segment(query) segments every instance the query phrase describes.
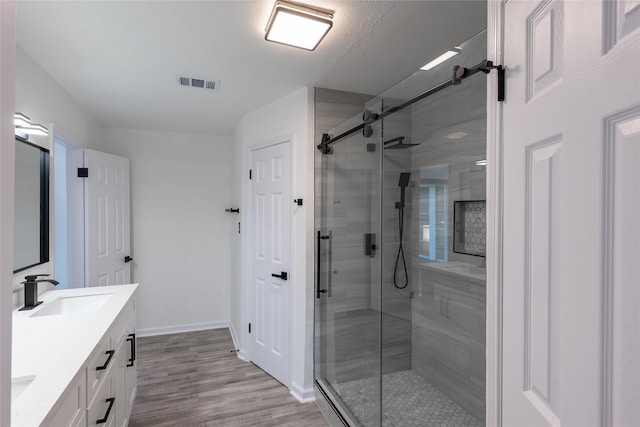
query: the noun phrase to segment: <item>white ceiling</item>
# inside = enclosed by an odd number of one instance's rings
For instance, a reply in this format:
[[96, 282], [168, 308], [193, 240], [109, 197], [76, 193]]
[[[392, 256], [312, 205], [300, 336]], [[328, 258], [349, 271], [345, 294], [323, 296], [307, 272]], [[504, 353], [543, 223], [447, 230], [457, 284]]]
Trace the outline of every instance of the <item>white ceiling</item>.
[[[307, 85], [375, 95], [406, 77], [430, 60], [485, 28], [486, 24], [486, 1], [357, 1], [307, 0], [303, 2], [335, 11], [333, 28], [315, 51], [311, 52], [264, 41], [264, 28], [275, 1], [19, 1], [17, 40], [20, 47], [82, 106], [106, 126], [184, 132], [230, 134], [243, 115]], [[177, 82], [178, 74], [220, 81], [220, 91], [180, 87]]]

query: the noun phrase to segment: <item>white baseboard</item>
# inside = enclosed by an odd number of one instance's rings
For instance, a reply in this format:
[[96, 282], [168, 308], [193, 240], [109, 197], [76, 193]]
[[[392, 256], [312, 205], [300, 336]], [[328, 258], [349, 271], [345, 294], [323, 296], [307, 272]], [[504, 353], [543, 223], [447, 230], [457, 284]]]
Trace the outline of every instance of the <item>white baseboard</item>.
[[245, 350], [240, 349], [237, 353], [238, 358], [244, 361], [249, 362], [250, 362], [250, 360]]
[[[144, 337], [179, 333], [215, 329], [227, 328], [231, 325], [229, 321], [218, 321], [216, 322], [211, 322], [191, 324], [157, 328], [137, 329], [137, 337]], [[235, 339], [234, 344], [235, 346]]]
[[313, 388], [304, 389], [294, 382], [292, 382], [290, 389], [290, 394], [294, 397], [301, 403], [306, 403], [315, 401], [315, 392]]
[[237, 351], [236, 353], [238, 358], [244, 361], [249, 361], [247, 357], [246, 352], [242, 349], [240, 347], [238, 338], [232, 323], [229, 323], [229, 330], [233, 341], [234, 347]]

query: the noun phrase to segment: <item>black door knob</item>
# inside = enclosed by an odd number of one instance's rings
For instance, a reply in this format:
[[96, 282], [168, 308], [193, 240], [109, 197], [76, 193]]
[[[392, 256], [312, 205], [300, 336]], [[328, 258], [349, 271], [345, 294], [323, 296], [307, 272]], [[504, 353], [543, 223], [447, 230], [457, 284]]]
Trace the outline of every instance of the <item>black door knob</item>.
[[288, 280], [288, 273], [286, 272], [281, 272], [281, 274], [272, 274], [272, 278], [273, 277], [279, 278], [283, 280]]
[[127, 255], [126, 257], [125, 255], [124, 262], [127, 263], [128, 263], [132, 261], [133, 259], [133, 258]]

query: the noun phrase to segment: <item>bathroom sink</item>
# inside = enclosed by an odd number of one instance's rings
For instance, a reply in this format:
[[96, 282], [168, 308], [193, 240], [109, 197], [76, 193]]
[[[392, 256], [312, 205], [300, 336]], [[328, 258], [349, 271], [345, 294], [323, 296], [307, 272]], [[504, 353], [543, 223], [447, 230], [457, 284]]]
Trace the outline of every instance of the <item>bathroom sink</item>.
[[23, 377], [12, 378], [11, 383], [11, 400], [12, 402], [24, 392], [28, 386], [32, 383], [36, 376], [25, 376]]
[[30, 316], [33, 317], [37, 317], [55, 315], [74, 313], [80, 313], [92, 311], [100, 307], [105, 304], [107, 300], [111, 297], [112, 293], [107, 293], [103, 294], [99, 294], [65, 297], [61, 297], [44, 304], [42, 308]]

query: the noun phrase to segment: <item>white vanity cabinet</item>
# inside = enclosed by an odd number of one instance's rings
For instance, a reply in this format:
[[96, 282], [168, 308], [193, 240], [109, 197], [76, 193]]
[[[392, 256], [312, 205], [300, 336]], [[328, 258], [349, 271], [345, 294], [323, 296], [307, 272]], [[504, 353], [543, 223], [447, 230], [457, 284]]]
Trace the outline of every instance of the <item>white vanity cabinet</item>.
[[90, 378], [87, 396], [87, 422], [88, 427], [112, 426], [123, 427], [127, 426], [136, 390], [135, 347], [136, 343], [135, 332], [135, 298], [132, 298], [123, 309], [96, 350], [87, 367], [87, 374]]
[[[40, 296], [43, 301], [40, 311], [53, 306], [68, 298], [82, 298], [89, 303], [102, 302], [99, 306], [90, 306], [67, 313], [51, 315], [38, 314], [37, 308], [30, 312], [14, 311], [13, 319], [14, 329], [12, 378], [25, 378], [29, 381], [12, 404], [11, 427], [101, 427], [106, 426], [127, 427], [136, 393], [136, 294], [137, 284], [53, 291]], [[98, 298], [94, 295], [107, 295]]]
[[137, 349], [135, 312], [128, 321], [121, 346], [122, 350], [119, 364], [122, 370], [122, 375], [119, 377], [123, 379], [124, 397], [123, 403], [124, 405], [124, 418], [118, 426], [127, 425], [135, 399], [137, 390]]
[[136, 377], [137, 373], [136, 368], [136, 347], [135, 322], [135, 310], [129, 310], [127, 313], [123, 312], [115, 326], [116, 342], [117, 342], [116, 361], [114, 380], [116, 403], [116, 426], [121, 427], [125, 427], [128, 423], [136, 393], [137, 382]]

